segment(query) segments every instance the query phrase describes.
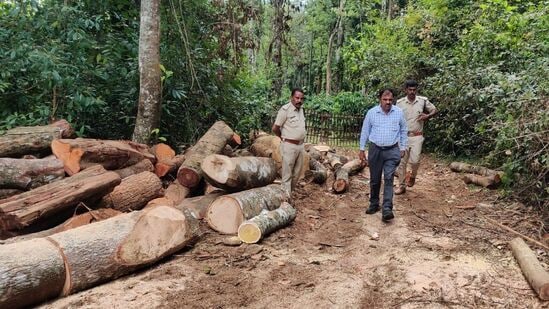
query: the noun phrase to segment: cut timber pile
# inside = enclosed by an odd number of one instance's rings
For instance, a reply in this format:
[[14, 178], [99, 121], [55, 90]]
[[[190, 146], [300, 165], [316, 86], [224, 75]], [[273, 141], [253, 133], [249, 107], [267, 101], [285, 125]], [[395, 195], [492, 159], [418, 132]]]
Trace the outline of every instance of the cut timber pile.
[[65, 173], [62, 161], [55, 158], [33, 159], [22, 159], [0, 158], [0, 188], [7, 189], [13, 189], [28, 190], [34, 188], [65, 178]]
[[348, 162], [348, 158], [344, 156], [341, 156], [331, 152], [328, 152], [327, 154], [327, 158], [330, 166], [331, 166], [333, 171], [335, 172], [346, 163]]
[[499, 185], [504, 174], [503, 172], [489, 169], [481, 166], [477, 166], [465, 163], [459, 162], [452, 162], [449, 167], [452, 171], [457, 172], [462, 172], [475, 174], [481, 176], [470, 175], [466, 175], [462, 178], [466, 184], [474, 184], [482, 186], [487, 188], [494, 189]]
[[181, 249], [197, 238], [199, 232], [198, 221], [187, 212], [182, 212], [169, 206], [159, 206], [145, 210], [119, 215], [112, 218], [59, 233], [48, 237], [0, 246], [0, 288], [0, 308], [11, 308], [28, 306], [59, 295], [65, 296], [115, 278], [157, 261]]
[[162, 195], [162, 183], [156, 174], [146, 171], [123, 179], [120, 185], [116, 186], [112, 192], [104, 196], [100, 202], [98, 207], [107, 208], [112, 208], [124, 212], [141, 209], [151, 200]]
[[211, 228], [223, 234], [236, 234], [241, 223], [246, 220], [258, 215], [264, 210], [273, 210], [279, 207], [283, 201], [288, 200], [288, 197], [280, 185], [273, 184], [265, 187], [256, 188], [227, 195], [221, 196], [211, 203], [207, 211], [206, 220]]
[[521, 238], [515, 238], [510, 242], [510, 246], [515, 257], [523, 273], [530, 285], [542, 300], [549, 300], [549, 275], [541, 265], [537, 259], [535, 254]]
[[238, 235], [239, 239], [246, 243], [256, 243], [266, 235], [287, 225], [295, 219], [296, 215], [296, 210], [288, 202], [283, 202], [279, 208], [271, 211], [264, 211], [260, 214], [242, 223], [238, 229]]
[[201, 166], [206, 180], [214, 186], [227, 191], [240, 191], [263, 186], [273, 183], [277, 175], [277, 168], [274, 160], [270, 158], [250, 157], [239, 157], [231, 158], [221, 155], [213, 154], [205, 158], [202, 162]]
[[230, 127], [222, 121], [217, 121], [200, 139], [186, 154], [186, 158], [177, 173], [177, 180], [184, 186], [192, 189], [198, 186], [202, 179], [202, 171], [200, 166], [203, 159], [209, 155], [219, 153], [222, 151], [226, 144], [232, 141], [233, 143], [240, 144], [240, 137], [234, 133]]
[[50, 148], [50, 144], [54, 139], [69, 138], [74, 135], [74, 131], [66, 120], [60, 120], [50, 125], [29, 127], [18, 127], [7, 131], [4, 135], [0, 136], [0, 157], [18, 157], [29, 154], [44, 154], [51, 153]]
[[115, 172], [107, 172], [102, 166], [93, 166], [71, 177], [16, 195], [0, 200], [0, 228], [4, 230], [21, 229], [31, 224], [39, 219], [48, 217], [63, 210], [76, 206], [79, 202], [85, 202], [99, 198], [111, 192], [121, 181], [120, 177]]
[[56, 157], [62, 160], [65, 166], [65, 171], [71, 176], [92, 165], [99, 164], [108, 170], [114, 170], [133, 165], [146, 158], [154, 161], [154, 156], [148, 152], [148, 146], [126, 141], [116, 141], [78, 138], [76, 139], [60, 139], [54, 140], [51, 144], [51, 148]]
[[249, 149], [255, 156], [262, 157], [268, 157], [274, 159], [277, 164], [277, 168], [281, 168], [282, 156], [280, 152], [280, 145], [281, 141], [280, 138], [274, 135], [269, 135], [265, 133], [257, 137], [253, 142]]
[[347, 191], [349, 186], [349, 176], [357, 173], [361, 171], [365, 166], [362, 161], [358, 159], [353, 160], [346, 163], [337, 170], [335, 174], [336, 178], [335, 182], [333, 184], [333, 190], [337, 193], [343, 193]]

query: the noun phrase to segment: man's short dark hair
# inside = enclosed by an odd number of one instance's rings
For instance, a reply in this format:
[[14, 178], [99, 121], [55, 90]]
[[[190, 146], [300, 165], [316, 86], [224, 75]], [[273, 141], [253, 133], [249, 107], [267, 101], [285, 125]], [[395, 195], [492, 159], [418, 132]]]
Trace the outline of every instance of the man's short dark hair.
[[378, 98], [381, 98], [385, 92], [390, 92], [394, 97], [394, 91], [390, 88], [383, 88], [379, 90], [378, 94]]
[[418, 85], [417, 81], [413, 80], [410, 79], [405, 82], [405, 88], [413, 87], [416, 88], [418, 87]]
[[304, 93], [303, 89], [296, 87], [295, 89], [294, 87], [291, 91], [291, 95], [292, 97], [294, 96], [296, 92], [302, 92], [300, 93], [305, 94], [305, 91]]

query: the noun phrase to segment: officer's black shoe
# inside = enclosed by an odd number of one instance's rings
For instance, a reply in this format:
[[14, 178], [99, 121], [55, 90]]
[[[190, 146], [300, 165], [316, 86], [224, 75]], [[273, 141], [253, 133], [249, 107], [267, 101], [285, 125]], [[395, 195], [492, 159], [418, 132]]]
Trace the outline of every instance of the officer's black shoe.
[[383, 222], [387, 222], [393, 219], [394, 218], [394, 214], [393, 214], [392, 210], [383, 210], [382, 216], [382, 220]]
[[373, 214], [379, 211], [379, 206], [371, 206], [364, 212], [367, 214]]

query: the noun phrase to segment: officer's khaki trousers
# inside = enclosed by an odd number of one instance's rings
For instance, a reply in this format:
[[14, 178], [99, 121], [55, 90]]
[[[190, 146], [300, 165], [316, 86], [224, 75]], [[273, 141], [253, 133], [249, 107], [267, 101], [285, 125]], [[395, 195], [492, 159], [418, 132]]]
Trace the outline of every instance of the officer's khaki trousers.
[[282, 159], [281, 184], [284, 189], [289, 195], [295, 187], [299, 178], [300, 174], [303, 164], [303, 160], [304, 144], [297, 145], [286, 142], [280, 142], [280, 148]]
[[419, 163], [421, 158], [422, 145], [424, 141], [424, 136], [418, 136], [408, 137], [408, 147], [403, 158], [402, 159], [397, 171], [400, 186], [405, 186], [407, 166], [410, 165], [411, 173], [411, 177], [414, 178], [417, 176], [417, 172], [419, 167]]

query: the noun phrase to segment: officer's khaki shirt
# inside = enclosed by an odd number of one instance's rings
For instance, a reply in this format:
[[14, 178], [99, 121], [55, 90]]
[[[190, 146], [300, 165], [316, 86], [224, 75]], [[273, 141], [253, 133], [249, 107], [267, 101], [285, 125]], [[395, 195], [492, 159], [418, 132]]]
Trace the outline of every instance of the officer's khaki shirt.
[[430, 113], [437, 108], [425, 97], [416, 95], [414, 102], [410, 103], [406, 96], [398, 100], [396, 105], [403, 110], [409, 132], [423, 132], [424, 121], [418, 121], [418, 116], [424, 112]]
[[275, 124], [281, 127], [281, 134], [282, 138], [285, 138], [302, 141], [305, 139], [306, 134], [305, 123], [305, 119], [302, 107], [298, 111], [295, 106], [290, 102], [281, 107], [276, 117]]

